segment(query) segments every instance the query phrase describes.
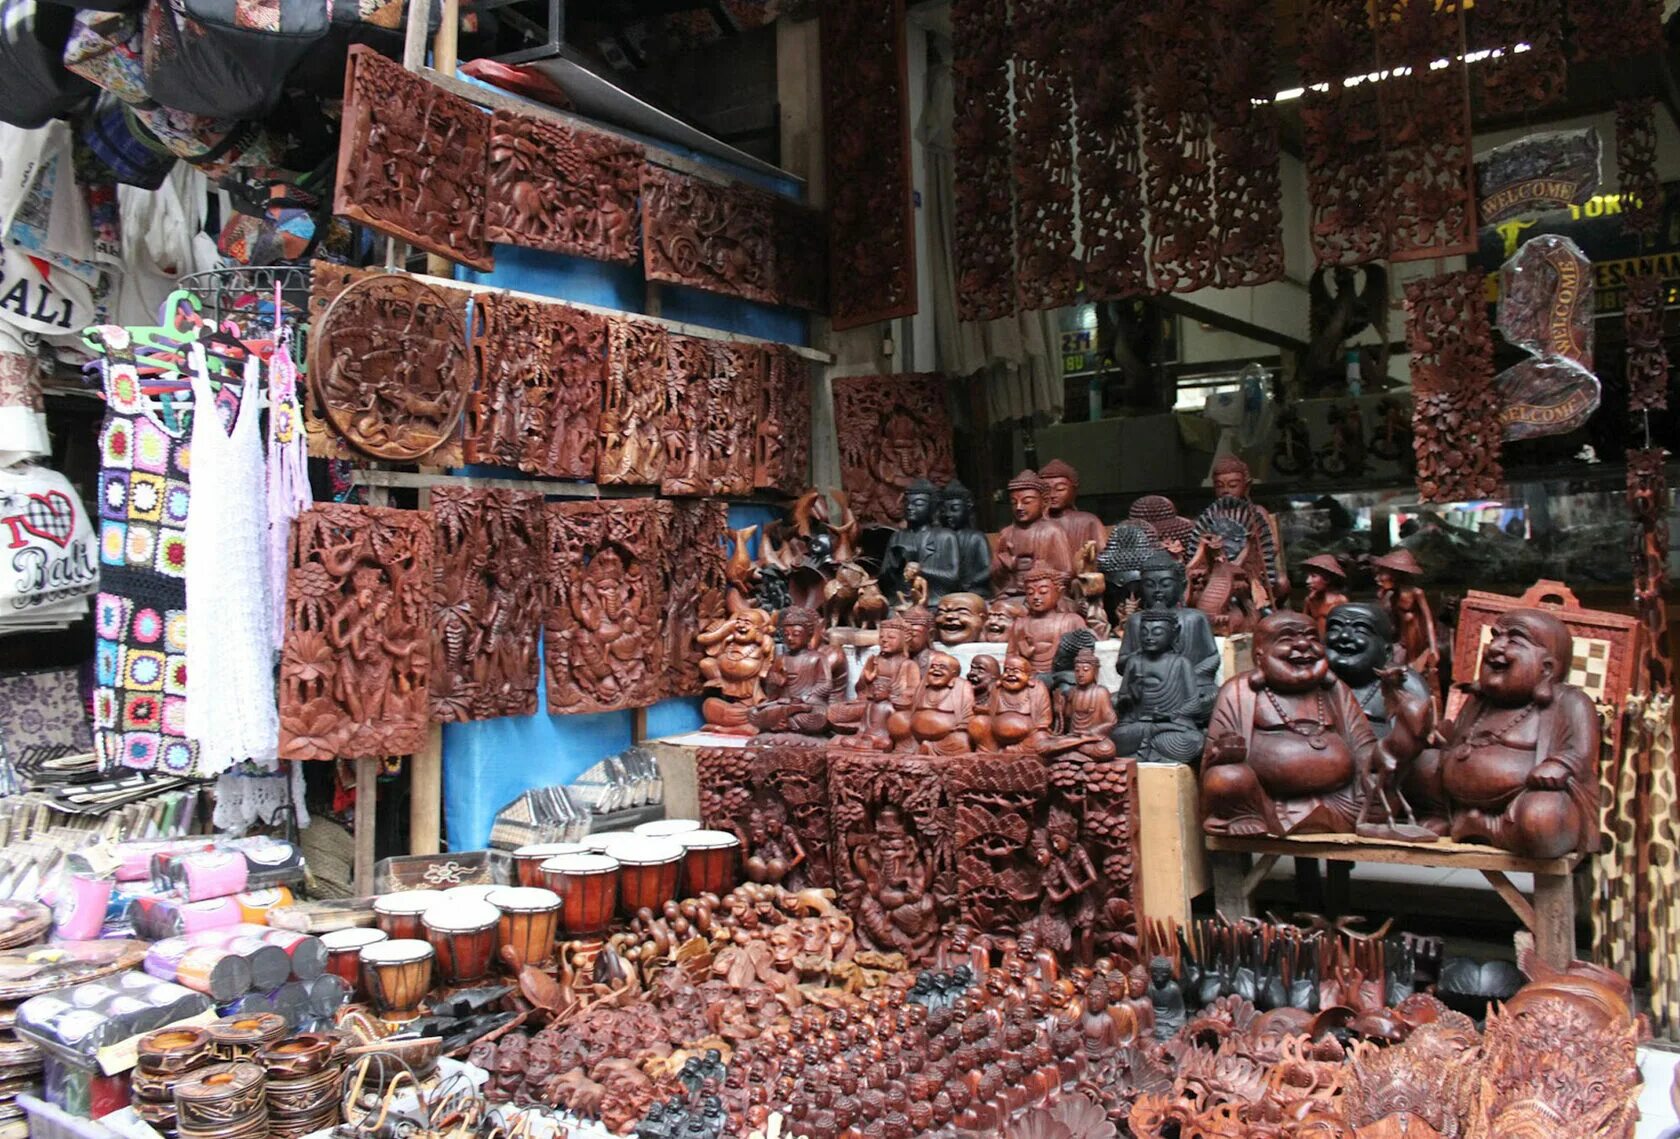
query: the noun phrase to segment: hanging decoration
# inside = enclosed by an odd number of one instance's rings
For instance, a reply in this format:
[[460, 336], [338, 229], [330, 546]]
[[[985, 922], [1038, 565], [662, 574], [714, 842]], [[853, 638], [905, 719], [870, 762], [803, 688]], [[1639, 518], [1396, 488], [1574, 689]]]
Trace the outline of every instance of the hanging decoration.
[[1009, 123], [1009, 78], [1010, 34], [1007, 0], [953, 0], [951, 14], [954, 63], [954, 261], [958, 317], [964, 321], [992, 320], [1010, 315], [1015, 311], [1014, 220]]
[[[1526, 114], [1555, 105], [1567, 94], [1567, 61], [1563, 47], [1561, 0], [1477, 0], [1467, 19], [1468, 45], [1472, 51], [1490, 51], [1471, 71], [1478, 108], [1484, 116]], [[1527, 44], [1527, 51], [1514, 50], [1518, 43]]]
[[842, 484], [849, 498], [849, 507], [861, 524], [903, 525], [903, 492], [919, 477], [941, 486], [955, 477], [951, 425], [945, 402], [944, 377], [938, 373], [885, 376], [856, 376], [833, 380], [834, 419], [839, 432], [839, 454]]
[[1645, 98], [1618, 101], [1616, 114], [1618, 185], [1620, 190], [1624, 233], [1648, 238], [1655, 237], [1661, 223], [1663, 191], [1656, 164], [1655, 99]]
[[1635, 526], [1632, 554], [1635, 613], [1646, 627], [1650, 648], [1650, 688], [1655, 692], [1673, 694], [1676, 680], [1664, 589], [1668, 580], [1669, 530], [1668, 526], [1669, 496], [1662, 448], [1628, 451], [1627, 498]]
[[1568, 0], [1568, 14], [1574, 58], [1578, 61], [1603, 60], [1621, 60], [1660, 51], [1663, 45], [1662, 0]]
[[486, 229], [487, 240], [622, 264], [635, 264], [641, 251], [638, 205], [643, 149], [624, 138], [535, 116], [502, 110], [494, 113], [490, 129]]
[[1501, 268], [1498, 326], [1505, 341], [1529, 355], [1494, 378], [1507, 442], [1567, 433], [1581, 426], [1600, 405], [1602, 389], [1594, 370], [1594, 285], [1591, 264], [1571, 239], [1557, 234], [1544, 234], [1526, 241]]
[[1386, 214], [1388, 170], [1377, 84], [1365, 81], [1348, 87], [1342, 80], [1375, 59], [1375, 44], [1364, 0], [1307, 0], [1300, 23], [1301, 43], [1299, 66], [1304, 91], [1301, 101], [1306, 171], [1310, 204], [1310, 238], [1317, 267], [1352, 266], [1383, 259], [1388, 251]]
[[1273, 46], [1276, 33], [1274, 5], [1266, 0], [1213, 0], [1208, 10], [1211, 18], [1209, 56], [1218, 63], [1210, 69], [1214, 213], [1217, 225], [1216, 285], [1223, 288], [1250, 286], [1280, 280], [1285, 270], [1282, 237], [1282, 194]]
[[1017, 303], [1024, 311], [1052, 309], [1072, 304], [1079, 284], [1075, 254], [1074, 123], [1072, 112], [1072, 78], [1063, 0], [1013, 0], [1011, 34], [1016, 46], [1013, 69], [1014, 85], [1013, 166], [1017, 221], [1015, 235]]
[[1624, 314], [1627, 355], [1627, 378], [1630, 410], [1636, 412], [1667, 410], [1668, 405], [1669, 363], [1663, 341], [1664, 299], [1665, 287], [1661, 277], [1653, 273], [1643, 273], [1627, 278]]
[[1084, 255], [1083, 274], [1087, 300], [1121, 299], [1149, 293], [1149, 275], [1145, 249], [1143, 178], [1136, 89], [1140, 53], [1134, 17], [1123, 5], [1107, 4], [1088, 12], [1088, 26], [1071, 44], [1077, 79], [1074, 89], [1078, 140], [1079, 222]]
[[1143, 96], [1146, 110], [1142, 117], [1142, 141], [1150, 233], [1150, 262], [1155, 292], [1190, 292], [1214, 285], [1217, 248], [1214, 217], [1213, 146], [1210, 131], [1209, 69], [1212, 65], [1206, 13], [1201, 6], [1169, 0], [1148, 0], [1137, 16], [1142, 43]]
[[1423, 502], [1452, 502], [1497, 495], [1502, 484], [1500, 407], [1493, 381], [1493, 343], [1483, 295], [1483, 276], [1472, 270], [1418, 279], [1407, 283], [1408, 345], [1411, 353], [1414, 397], [1414, 428], [1418, 494]]

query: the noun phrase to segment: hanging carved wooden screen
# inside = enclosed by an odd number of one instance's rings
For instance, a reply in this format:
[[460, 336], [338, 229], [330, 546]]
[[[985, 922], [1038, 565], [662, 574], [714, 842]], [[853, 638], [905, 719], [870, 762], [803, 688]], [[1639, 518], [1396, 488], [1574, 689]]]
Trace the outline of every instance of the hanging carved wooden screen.
[[731, 831], [743, 839], [745, 855], [767, 862], [798, 863], [778, 884], [788, 889], [827, 888], [833, 886], [828, 803], [828, 758], [824, 741], [792, 739], [751, 743], [743, 748], [702, 748], [697, 756], [701, 817], [706, 827]]
[[954, 100], [953, 147], [954, 180], [953, 249], [958, 317], [965, 321], [996, 319], [1015, 312], [1014, 228], [1009, 107], [1011, 47], [1007, 0], [953, 0], [951, 7]]
[[1083, 277], [1087, 298], [1094, 300], [1117, 299], [1143, 295], [1149, 292], [1149, 275], [1145, 247], [1143, 179], [1136, 88], [1140, 49], [1134, 14], [1121, 4], [1106, 4], [1089, 10], [1083, 31], [1071, 42], [1077, 80], [1074, 86], [1078, 144], [1080, 234], [1084, 253]]
[[441, 256], [487, 272], [494, 265], [485, 234], [485, 189], [488, 182], [490, 116], [463, 98], [444, 91], [363, 45], [349, 48], [334, 207], [336, 213]]
[[637, 204], [644, 151], [641, 147], [620, 137], [505, 109], [494, 114], [491, 123], [486, 211], [488, 240], [617, 263], [634, 264], [640, 255], [640, 228]]
[[1627, 380], [1630, 411], [1667, 410], [1670, 369], [1663, 338], [1665, 284], [1656, 273], [1632, 276], [1627, 279], [1624, 314], [1627, 350]]
[[427, 733], [432, 655], [433, 521], [428, 513], [326, 503], [307, 510], [294, 521], [287, 584], [287, 613], [280, 674], [280, 756], [290, 759], [338, 759], [410, 754], [423, 746]]
[[821, 7], [821, 43], [828, 222], [831, 322], [836, 331], [916, 313], [917, 309], [904, 0], [858, 0]]
[[1212, 130], [1214, 216], [1216, 225], [1216, 284], [1225, 289], [1281, 280], [1284, 270], [1279, 129], [1274, 97], [1278, 88], [1275, 63], [1276, 24], [1272, 0], [1213, 0], [1209, 7], [1210, 111]]
[[861, 525], [902, 525], [904, 492], [916, 478], [925, 478], [941, 486], [955, 475], [951, 426], [945, 400], [944, 377], [938, 373], [837, 378], [833, 383], [834, 414], [838, 433], [842, 486], [849, 496], [851, 509]]
[[1660, 51], [1663, 44], [1663, 3], [1659, 0], [1568, 0], [1568, 14], [1574, 58], [1578, 60], [1623, 60]]
[[754, 449], [754, 488], [779, 490], [788, 494], [796, 494], [808, 484], [811, 440], [811, 409], [810, 362], [786, 346], [770, 345], [765, 347], [765, 381], [761, 389], [761, 398]]
[[506, 294], [479, 294], [476, 302], [485, 328], [475, 341], [481, 381], [468, 406], [465, 452], [468, 462], [508, 465], [535, 474], [561, 478], [593, 479], [596, 474], [606, 370], [606, 317], [560, 304], [546, 304]]
[[1448, 502], [1496, 495], [1501, 489], [1500, 443], [1503, 435], [1498, 394], [1493, 382], [1493, 348], [1481, 273], [1470, 271], [1414, 280], [1406, 283], [1407, 330], [1414, 396], [1414, 445], [1418, 494], [1424, 502]]
[[664, 474], [668, 365], [668, 336], [663, 327], [646, 322], [608, 319], [607, 372], [604, 408], [601, 418], [598, 481], [607, 484], [659, 485]]
[[1663, 188], [1657, 172], [1656, 159], [1657, 137], [1655, 123], [1656, 104], [1653, 98], [1621, 100], [1617, 105], [1616, 133], [1618, 184], [1622, 199], [1622, 228], [1624, 233], [1653, 238], [1660, 227], [1662, 218]]
[[433, 490], [430, 509], [435, 525], [432, 639], [435, 652], [429, 703], [433, 720], [450, 722], [535, 714], [538, 704], [538, 643], [546, 608], [548, 547], [544, 503], [540, 493], [441, 487]]
[[1013, 0], [1011, 33], [1015, 43], [1013, 161], [1016, 209], [1016, 288], [1019, 308], [1030, 311], [1058, 308], [1072, 303], [1079, 283], [1074, 230], [1076, 210], [1070, 46], [1063, 0]]
[[545, 627], [544, 657], [547, 671], [547, 709], [552, 714], [588, 713], [647, 706], [661, 698], [664, 686], [663, 634], [660, 627], [665, 609], [662, 568], [660, 504], [649, 498], [548, 504], [550, 600]]
[[744, 343], [710, 342], [712, 365], [708, 380], [705, 421], [701, 448], [702, 464], [707, 493], [726, 496], [750, 496], [754, 485], [756, 427], [762, 389], [765, 385], [766, 355], [758, 346]]
[[1368, 82], [1345, 87], [1344, 78], [1374, 68], [1376, 54], [1366, 0], [1307, 0], [1299, 24], [1301, 43], [1299, 65], [1304, 92], [1300, 102], [1310, 209], [1309, 233], [1317, 267], [1361, 264], [1383, 258], [1387, 251], [1386, 203], [1388, 175], [1377, 84]]
[[1140, 6], [1139, 33], [1142, 37], [1143, 98], [1142, 135], [1146, 194], [1150, 211], [1150, 262], [1156, 292], [1189, 292], [1214, 285], [1217, 250], [1214, 215], [1213, 164], [1208, 73], [1211, 66], [1207, 13], [1201, 4], [1182, 4], [1175, 0], [1146, 0]]
[[724, 540], [728, 532], [728, 507], [723, 501], [690, 499], [662, 503], [662, 541], [665, 600], [664, 695], [669, 696], [697, 696], [703, 692], [699, 665], [705, 654], [694, 638], [724, 614], [726, 589]]
[[[1468, 45], [1472, 50], [1496, 53], [1480, 60], [1471, 71], [1479, 112], [1485, 116], [1525, 113], [1554, 105], [1567, 94], [1567, 60], [1563, 51], [1562, 0], [1478, 0], [1467, 16]], [[1527, 45], [1526, 52], [1513, 50], [1519, 42]]]
[[704, 467], [705, 437], [709, 427], [708, 395], [716, 360], [709, 340], [672, 333], [667, 335], [667, 361], [664, 376], [665, 398], [659, 433], [662, 443], [662, 472], [659, 480], [661, 492], [667, 495], [700, 495], [706, 493], [708, 480]]

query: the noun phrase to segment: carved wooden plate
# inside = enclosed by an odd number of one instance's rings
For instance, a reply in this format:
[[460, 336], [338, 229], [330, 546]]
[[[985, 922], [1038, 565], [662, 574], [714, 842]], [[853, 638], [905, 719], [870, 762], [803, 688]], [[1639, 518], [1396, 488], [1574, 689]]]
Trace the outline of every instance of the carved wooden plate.
[[383, 274], [354, 282], [336, 297], [316, 325], [309, 350], [310, 380], [317, 402], [331, 427], [358, 451], [372, 458], [394, 461], [415, 461], [439, 448], [456, 434], [472, 384], [471, 358], [467, 346], [464, 312], [458, 302], [442, 291], [402, 274]]
[[0, 901], [0, 949], [8, 949], [34, 943], [43, 937], [51, 925], [51, 913], [44, 905], [29, 901]]

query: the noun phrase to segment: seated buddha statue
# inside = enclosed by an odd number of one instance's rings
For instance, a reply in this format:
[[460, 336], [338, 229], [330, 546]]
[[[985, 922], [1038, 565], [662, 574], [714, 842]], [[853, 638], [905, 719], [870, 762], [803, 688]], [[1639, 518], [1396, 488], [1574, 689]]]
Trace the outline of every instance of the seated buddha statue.
[[1194, 667], [1178, 647], [1181, 629], [1173, 610], [1151, 609], [1140, 612], [1134, 651], [1126, 657], [1117, 703], [1118, 721], [1111, 734], [1118, 753], [1142, 760], [1187, 763], [1196, 760], [1204, 745], [1203, 724], [1209, 705], [1201, 695]]
[[1026, 748], [1036, 750], [1048, 739], [1053, 719], [1053, 706], [1048, 687], [1034, 675], [1026, 658], [1012, 653], [1004, 658], [999, 679], [988, 706], [977, 710], [969, 727], [969, 735], [976, 751], [1000, 751]]
[[968, 727], [974, 713], [974, 693], [956, 658], [946, 653], [934, 652], [930, 657], [910, 708], [892, 713], [887, 722], [895, 751], [945, 755], [961, 754], [969, 750]]

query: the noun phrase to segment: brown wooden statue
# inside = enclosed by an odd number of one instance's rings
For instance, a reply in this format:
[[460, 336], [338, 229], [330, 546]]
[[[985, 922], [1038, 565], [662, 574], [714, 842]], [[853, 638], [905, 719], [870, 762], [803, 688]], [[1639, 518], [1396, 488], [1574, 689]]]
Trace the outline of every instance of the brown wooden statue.
[[1057, 737], [1043, 743], [1042, 750], [1045, 757], [1060, 756], [1071, 752], [1090, 760], [1106, 760], [1114, 757], [1116, 749], [1109, 736], [1116, 723], [1112, 694], [1098, 683], [1099, 661], [1094, 649], [1079, 650], [1074, 659], [1074, 687], [1057, 694]]
[[989, 705], [974, 716], [969, 725], [969, 735], [976, 751], [1039, 750], [1049, 737], [1053, 716], [1051, 696], [1046, 685], [1036, 678], [1025, 657], [1012, 653], [1004, 658], [1001, 674]]
[[[1218, 499], [1235, 499], [1247, 504], [1251, 511], [1250, 532], [1247, 543], [1263, 553], [1267, 571], [1266, 591], [1279, 603], [1288, 599], [1291, 590], [1281, 532], [1274, 515], [1251, 500], [1252, 475], [1247, 464], [1234, 454], [1226, 454], [1215, 460], [1212, 471], [1213, 490]], [[1197, 531], [1205, 530], [1205, 521], [1220, 504], [1217, 500], [1197, 521]], [[1200, 534], [1195, 532], [1189, 541], [1192, 549]]]
[[1108, 538], [1107, 528], [1095, 514], [1077, 509], [1079, 478], [1077, 470], [1065, 461], [1055, 459], [1041, 467], [1038, 473], [1047, 485], [1048, 517], [1062, 529], [1072, 551], [1076, 553], [1087, 543], [1093, 543], [1099, 551], [1106, 546]]
[[820, 734], [828, 728], [828, 706], [845, 696], [847, 673], [844, 652], [828, 643], [822, 635], [821, 621], [815, 611], [795, 605], [782, 611], [779, 623], [785, 649], [774, 658], [764, 684], [769, 700], [750, 711], [749, 719], [760, 731]]
[[919, 751], [926, 754], [955, 755], [969, 751], [968, 729], [975, 710], [974, 693], [956, 658], [944, 653], [935, 652], [930, 656], [913, 704], [907, 712], [895, 712], [889, 720], [889, 729], [897, 751]]
[[1406, 664], [1420, 674], [1433, 691], [1438, 689], [1438, 666], [1440, 657], [1433, 614], [1428, 598], [1418, 583], [1422, 575], [1422, 568], [1409, 550], [1401, 548], [1371, 561], [1379, 592], [1379, 601], [1389, 612]]
[[1071, 576], [1075, 569], [1074, 552], [1061, 528], [1046, 516], [1048, 485], [1034, 470], [1024, 470], [1008, 483], [1014, 522], [1000, 532], [991, 564], [992, 585], [995, 592], [1020, 594], [1024, 575], [1030, 570], [1040, 567], [1056, 570], [1065, 576]]
[[707, 654], [699, 666], [707, 691], [717, 693], [707, 697], [702, 704], [702, 714], [710, 730], [736, 735], [755, 735], [758, 729], [748, 721], [749, 710], [765, 698], [764, 683], [775, 655], [774, 617], [765, 611], [738, 602], [737, 609], [698, 635], [697, 640]]
[[1036, 566], [1021, 579], [1025, 590], [1026, 613], [1013, 621], [1006, 641], [1009, 653], [1022, 656], [1027, 660], [1034, 675], [1052, 672], [1057, 649], [1065, 634], [1087, 628], [1086, 618], [1060, 608], [1065, 588], [1066, 576], [1051, 567]]
[[935, 615], [935, 641], [942, 646], [953, 646], [971, 643], [981, 640], [987, 609], [986, 602], [980, 595], [972, 593], [952, 593], [940, 598]]
[[1302, 611], [1317, 622], [1321, 635], [1325, 635], [1328, 615], [1337, 606], [1347, 603], [1349, 599], [1344, 591], [1347, 577], [1345, 569], [1335, 557], [1325, 554], [1308, 558], [1305, 562], [1307, 593], [1302, 602]]
[[1195, 552], [1187, 567], [1187, 600], [1206, 617], [1215, 633], [1224, 636], [1251, 631], [1260, 618], [1260, 606], [1256, 604], [1257, 580], [1263, 580], [1263, 568], [1249, 564], [1254, 550], [1248, 545], [1244, 528], [1228, 519], [1217, 519], [1198, 537]]
[[879, 651], [864, 662], [857, 685], [857, 700], [832, 704], [829, 709], [829, 721], [837, 732], [846, 733], [839, 741], [840, 746], [886, 751], [893, 746], [888, 722], [894, 712], [907, 712], [912, 705], [921, 682], [920, 670], [908, 651], [910, 628], [901, 618], [888, 618], [879, 625]]

